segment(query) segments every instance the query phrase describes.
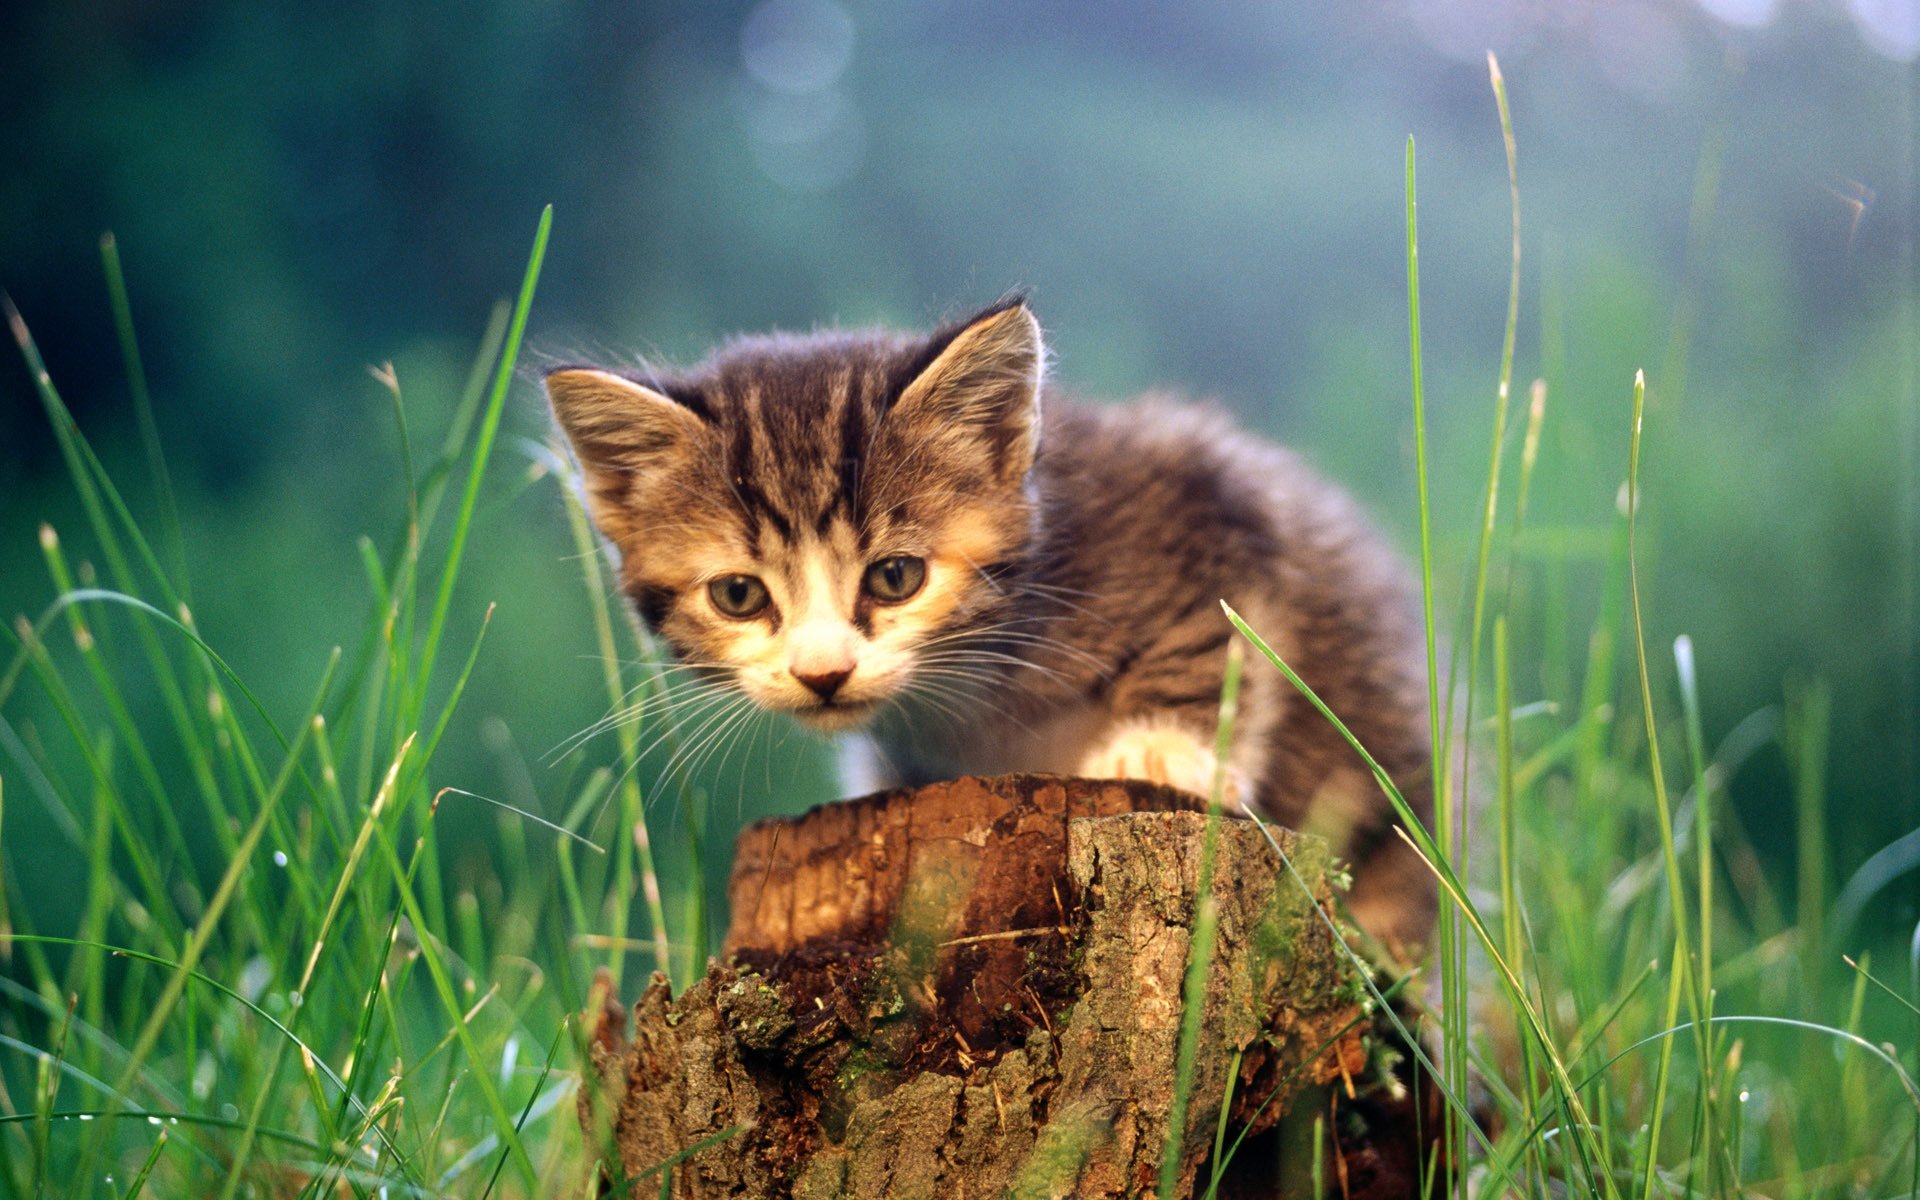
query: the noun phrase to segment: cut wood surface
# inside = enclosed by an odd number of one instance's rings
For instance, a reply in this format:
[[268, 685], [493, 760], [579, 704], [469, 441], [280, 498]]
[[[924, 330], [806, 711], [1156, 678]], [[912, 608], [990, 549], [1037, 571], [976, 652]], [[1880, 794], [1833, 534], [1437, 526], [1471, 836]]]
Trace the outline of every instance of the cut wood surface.
[[[581, 1112], [592, 1136], [606, 1138], [610, 1182], [671, 1161], [674, 1197], [1111, 1197], [1153, 1194], [1174, 1109], [1182, 999], [1207, 821], [1193, 797], [1149, 784], [1021, 775], [953, 781], [823, 806], [797, 818], [759, 822], [740, 837], [729, 887], [732, 921], [721, 959], [678, 998], [657, 974], [631, 1013], [603, 989]], [[1226, 1128], [1259, 1132], [1281, 1119], [1296, 1091], [1361, 1073], [1366, 1054], [1359, 985], [1320, 913], [1330, 900], [1330, 856], [1318, 840], [1271, 828], [1297, 879], [1253, 822], [1232, 817], [1219, 821], [1214, 880], [1219, 919], [1176, 1169], [1181, 1197], [1202, 1191], [1230, 1071], [1236, 1073]], [[659, 1189], [658, 1176], [632, 1183], [632, 1195]]]

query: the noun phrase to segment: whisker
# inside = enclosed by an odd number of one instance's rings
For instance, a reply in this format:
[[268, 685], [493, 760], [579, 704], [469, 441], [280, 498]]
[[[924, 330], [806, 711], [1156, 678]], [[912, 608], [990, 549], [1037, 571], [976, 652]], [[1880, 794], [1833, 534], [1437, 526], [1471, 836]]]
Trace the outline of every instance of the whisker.
[[[982, 650], [997, 644], [1028, 648], [1036, 652], [1051, 652], [1070, 662], [1075, 663], [1097, 677], [1106, 678], [1111, 675], [1111, 665], [1104, 660], [1084, 650], [1058, 640], [1016, 631], [1008, 631], [982, 636], [972, 641], [957, 643], [964, 648], [971, 648], [975, 642], [983, 643]], [[1023, 656], [1020, 661], [1033, 664], [1033, 658]]]
[[1024, 625], [1046, 623], [1053, 619], [1034, 615], [1016, 615], [985, 623], [968, 626], [947, 631], [937, 635], [932, 640], [954, 640], [977, 637], [1002, 629]]
[[729, 682], [717, 680], [690, 680], [681, 682], [645, 698], [636, 704], [615, 710], [565, 739], [543, 757], [551, 764], [599, 734], [620, 726], [634, 723], [650, 716], [664, 716], [711, 696], [731, 689]]
[[730, 719], [733, 714], [752, 702], [751, 697], [741, 693], [727, 699], [717, 701], [712, 708], [704, 711], [698, 716], [699, 724], [682, 731], [681, 739], [682, 745], [670, 755], [667, 769], [663, 769], [663, 774], [667, 773], [682, 756], [697, 750], [708, 731], [718, 724]]
[[[716, 712], [724, 709], [735, 700], [723, 695], [702, 698], [704, 703], [689, 718], [676, 714], [674, 718], [663, 722], [660, 731], [644, 745], [635, 749], [634, 756], [636, 761], [642, 760], [667, 741], [679, 741], [697, 736], [713, 718]], [[682, 752], [677, 746], [670, 754], [670, 758]], [[697, 720], [700, 724], [689, 730], [688, 725]]]
[[997, 663], [1012, 668], [1023, 668], [1032, 670], [1058, 682], [1071, 682], [1071, 678], [1063, 672], [1014, 654], [980, 649], [970, 649], [963, 651], [949, 651], [942, 655], [928, 655], [919, 660], [922, 664], [933, 664], [954, 662], [971, 663]]
[[[948, 730], [957, 734], [964, 729], [961, 715], [941, 698], [941, 693], [933, 686], [916, 682], [903, 691], [903, 697], [910, 698], [918, 705], [945, 721]], [[907, 715], [910, 723], [913, 714], [909, 711]]]
[[[932, 693], [942, 695], [956, 703], [964, 705], [977, 705], [982, 698], [977, 692], [964, 691], [954, 684], [943, 680], [929, 680], [922, 686]], [[1004, 710], [996, 714], [996, 719], [1012, 722], [1025, 732], [1031, 734], [1036, 732], [1027, 720], [1013, 712]], [[980, 683], [976, 680], [962, 680], [962, 683]]]
[[705, 736], [703, 745], [683, 767], [688, 779], [704, 770], [718, 751], [724, 749], [725, 753], [713, 773], [716, 779], [724, 775], [725, 765], [737, 743], [738, 731], [744, 727], [750, 728], [755, 720], [765, 714], [753, 703], [735, 706], [721, 723]]
[[658, 778], [684, 793], [693, 786], [694, 766], [704, 756], [704, 752], [711, 743], [710, 731], [726, 728], [742, 710], [751, 704], [751, 698], [742, 694], [706, 716], [698, 728], [688, 734], [687, 739], [676, 747], [658, 773]]
[[742, 733], [733, 735], [723, 729], [718, 736], [726, 741], [727, 745], [714, 769], [715, 778], [724, 778], [733, 754], [745, 747], [745, 752], [750, 758], [752, 742], [768, 723], [765, 719], [769, 714], [756, 706], [737, 723]]
[[[951, 684], [941, 680], [916, 678], [904, 692], [917, 702], [926, 704], [932, 709], [934, 715], [942, 718], [951, 732], [962, 735], [966, 730], [966, 713], [955, 711], [954, 704], [966, 708], [976, 706], [981, 697], [974, 693], [963, 691]], [[1010, 721], [1024, 732], [1032, 736], [1036, 732], [1027, 720], [1010, 712], [1001, 712], [998, 719]]]
[[1101, 622], [1111, 624], [1110, 619], [1095, 611], [1065, 598], [1070, 595], [1090, 599], [1096, 596], [1094, 592], [1041, 582], [1009, 569], [996, 572], [991, 565], [985, 567], [967, 557], [968, 564], [990, 588], [1005, 599], [1015, 594], [1042, 600], [1068, 608]]

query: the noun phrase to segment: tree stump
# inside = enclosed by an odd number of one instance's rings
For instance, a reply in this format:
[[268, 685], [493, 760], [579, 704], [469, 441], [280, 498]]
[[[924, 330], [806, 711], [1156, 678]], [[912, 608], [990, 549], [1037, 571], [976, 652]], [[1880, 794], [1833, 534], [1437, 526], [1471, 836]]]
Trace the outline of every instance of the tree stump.
[[[608, 1149], [604, 1181], [621, 1194], [660, 1188], [659, 1177], [620, 1183], [669, 1162], [674, 1197], [1121, 1197], [1154, 1193], [1175, 1101], [1183, 991], [1206, 824], [1194, 797], [1148, 784], [1019, 775], [960, 780], [822, 806], [796, 819], [762, 821], [741, 834], [729, 886], [732, 920], [721, 959], [677, 999], [657, 973], [631, 1015], [609, 994], [601, 995], [581, 1118]], [[1321, 917], [1335, 873], [1323, 842], [1272, 828], [1306, 889], [1283, 867], [1267, 837], [1250, 820], [1222, 818], [1213, 863], [1219, 922], [1175, 1169], [1180, 1197], [1193, 1194], [1229, 1093], [1228, 1133], [1274, 1126], [1300, 1089], [1358, 1075], [1365, 1065], [1360, 984]]]

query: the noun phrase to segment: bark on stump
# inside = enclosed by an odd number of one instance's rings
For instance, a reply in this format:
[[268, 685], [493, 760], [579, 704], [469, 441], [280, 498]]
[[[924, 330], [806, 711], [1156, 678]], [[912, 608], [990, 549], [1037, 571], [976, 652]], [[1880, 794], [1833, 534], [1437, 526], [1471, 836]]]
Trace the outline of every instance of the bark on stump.
[[[1189, 796], [1148, 784], [1024, 775], [960, 780], [824, 806], [796, 819], [761, 821], [740, 836], [728, 892], [733, 916], [721, 960], [677, 999], [658, 974], [634, 1008], [631, 1039], [624, 1007], [604, 995], [581, 1117], [613, 1150], [606, 1177], [616, 1180], [672, 1159], [674, 1197], [1134, 1197], [1154, 1192], [1174, 1100], [1182, 995], [1206, 822]], [[1219, 921], [1179, 1158], [1179, 1195], [1188, 1195], [1210, 1150], [1229, 1071], [1240, 1054], [1228, 1130], [1273, 1126], [1300, 1088], [1362, 1071], [1361, 990], [1317, 911], [1330, 900], [1330, 855], [1318, 839], [1271, 830], [1311, 892], [1301, 888], [1251, 821], [1222, 820], [1214, 860]], [[634, 1194], [659, 1187], [658, 1176], [633, 1184]]]

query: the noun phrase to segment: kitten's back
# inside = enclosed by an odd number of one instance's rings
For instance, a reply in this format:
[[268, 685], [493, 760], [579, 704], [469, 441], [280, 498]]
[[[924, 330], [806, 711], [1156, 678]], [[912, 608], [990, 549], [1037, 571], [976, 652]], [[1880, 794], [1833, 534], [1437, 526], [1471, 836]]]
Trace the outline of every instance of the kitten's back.
[[[1058, 584], [1086, 591], [1075, 637], [1095, 644], [1110, 662], [1152, 664], [1122, 676], [1113, 706], [1210, 712], [1217, 702], [1226, 648], [1234, 634], [1218, 605], [1231, 604], [1351, 729], [1425, 820], [1432, 809], [1422, 626], [1408, 571], [1351, 496], [1283, 448], [1241, 432], [1218, 411], [1155, 395], [1126, 406], [1086, 406], [1049, 395], [1035, 479], [1043, 499], [1045, 572]], [[1352, 905], [1369, 927], [1419, 941], [1432, 912], [1432, 877], [1391, 831], [1395, 816], [1367, 769], [1336, 730], [1271, 666], [1255, 661], [1246, 674], [1233, 760], [1256, 766], [1254, 802], [1284, 824], [1326, 834], [1360, 866]]]

